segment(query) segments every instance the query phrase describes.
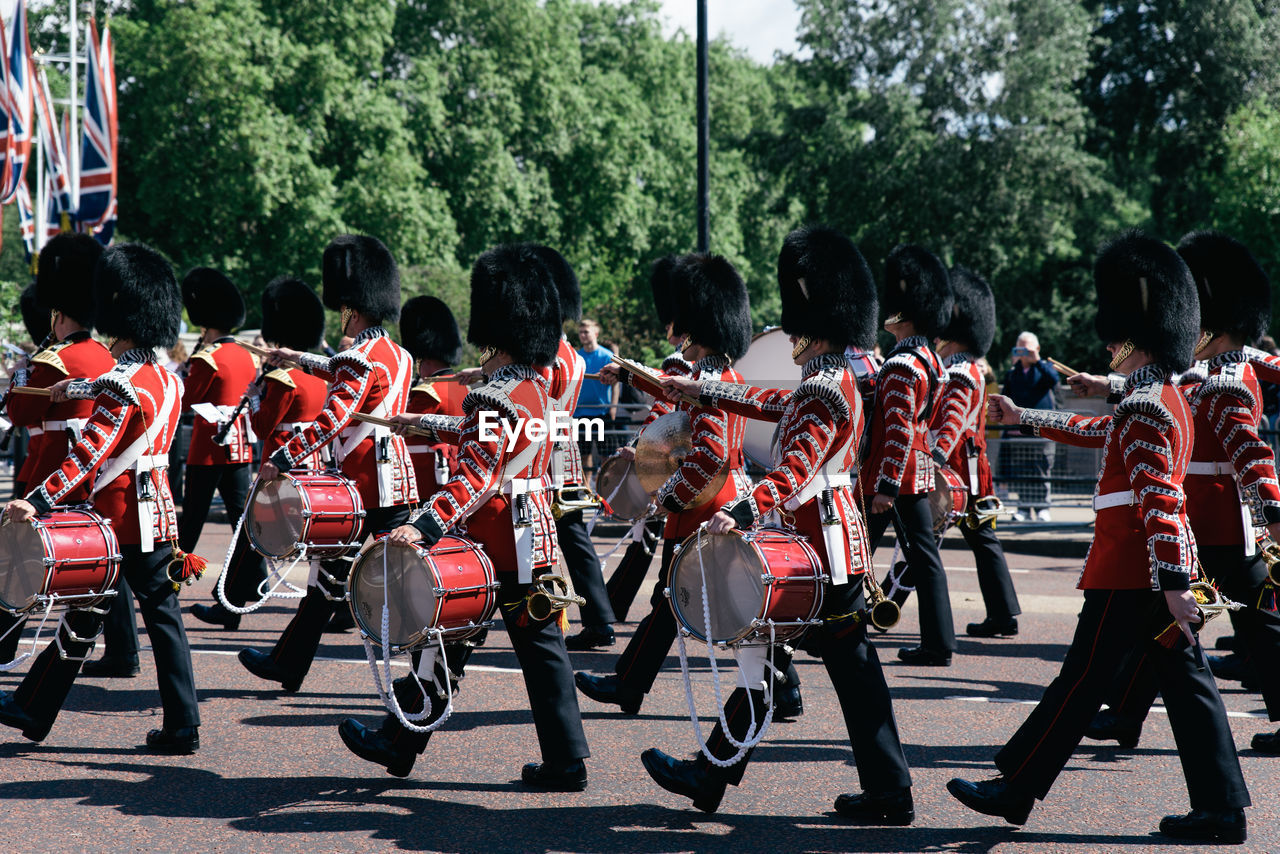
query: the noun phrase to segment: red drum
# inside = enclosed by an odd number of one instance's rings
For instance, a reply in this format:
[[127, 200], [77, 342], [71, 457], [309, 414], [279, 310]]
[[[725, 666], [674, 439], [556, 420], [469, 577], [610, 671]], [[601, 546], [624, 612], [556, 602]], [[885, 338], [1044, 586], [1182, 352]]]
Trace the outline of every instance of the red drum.
[[366, 548], [354, 562], [347, 585], [352, 613], [363, 634], [380, 647], [382, 642], [382, 618], [384, 602], [389, 602], [388, 638], [393, 652], [413, 651], [434, 643], [437, 634], [446, 634], [449, 641], [466, 639], [484, 628], [496, 607], [498, 586], [491, 561], [478, 545], [459, 536], [447, 535], [429, 549], [416, 545], [391, 544], [381, 538]]
[[706, 641], [708, 634], [703, 608], [703, 575], [705, 571], [712, 640], [716, 644], [767, 643], [770, 637], [769, 620], [774, 623], [774, 637], [778, 642], [794, 638], [815, 622], [823, 601], [824, 574], [819, 558], [805, 537], [774, 529], [742, 532], [736, 531], [723, 535], [695, 534], [684, 541], [674, 559], [667, 594], [677, 621], [696, 638]]
[[51, 603], [56, 607], [91, 608], [114, 595], [120, 569], [121, 555], [115, 534], [107, 520], [88, 509], [65, 509], [22, 523], [7, 523], [0, 527], [0, 607], [14, 615], [45, 608]]
[[607, 512], [613, 517], [632, 521], [645, 517], [652, 499], [650, 495], [641, 484], [635, 472], [634, 463], [619, 456], [615, 455], [605, 460], [596, 476], [595, 492], [600, 498]]
[[259, 478], [254, 487], [246, 513], [247, 536], [251, 545], [261, 554], [279, 560], [289, 559], [301, 554], [304, 548], [309, 558], [342, 557], [359, 546], [358, 536], [365, 513], [356, 485], [352, 480], [333, 472], [299, 471], [283, 474], [268, 483]]
[[934, 490], [929, 494], [929, 503], [933, 520], [933, 527], [936, 534], [940, 536], [966, 512], [968, 497], [968, 487], [957, 472], [946, 466], [938, 465], [936, 469]]

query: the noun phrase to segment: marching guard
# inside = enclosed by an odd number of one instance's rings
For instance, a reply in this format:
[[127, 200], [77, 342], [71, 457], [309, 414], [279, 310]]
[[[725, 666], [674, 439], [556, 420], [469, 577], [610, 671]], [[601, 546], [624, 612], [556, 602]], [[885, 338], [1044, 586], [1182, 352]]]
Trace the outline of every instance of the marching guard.
[[[1195, 438], [1185, 484], [1188, 517], [1195, 537], [1200, 565], [1227, 597], [1245, 606], [1230, 614], [1243, 655], [1255, 664], [1269, 721], [1280, 721], [1280, 621], [1273, 592], [1268, 593], [1268, 568], [1255, 537], [1255, 528], [1266, 527], [1273, 541], [1280, 542], [1280, 492], [1272, 449], [1260, 438], [1261, 392], [1244, 344], [1261, 336], [1270, 324], [1270, 281], [1246, 246], [1222, 233], [1198, 232], [1186, 236], [1177, 247], [1196, 280], [1200, 307], [1201, 346], [1197, 352], [1208, 373], [1202, 381], [1182, 386], [1194, 414]], [[1116, 739], [1125, 747], [1134, 747], [1159, 687], [1148, 648], [1135, 650], [1112, 686], [1107, 709], [1099, 713], [1087, 733], [1091, 738]], [[1263, 733], [1254, 736], [1252, 746], [1261, 753], [1280, 754], [1280, 735]]]
[[[237, 409], [248, 409], [251, 430], [263, 440], [262, 456], [264, 461], [315, 420], [322, 410], [327, 393], [326, 382], [295, 367], [263, 365], [259, 379], [249, 387]], [[319, 346], [324, 334], [324, 307], [312, 288], [303, 281], [288, 277], [278, 277], [268, 284], [261, 298], [263, 339], [270, 344], [300, 351], [313, 350]], [[225, 601], [192, 604], [190, 611], [198, 620], [230, 630], [238, 629], [242, 615], [236, 610], [260, 599], [260, 588], [268, 576], [265, 558], [251, 547], [247, 530], [242, 524], [222, 581]], [[300, 462], [298, 468], [322, 469], [321, 454], [317, 452]]]
[[[544, 619], [535, 618], [527, 608], [533, 578], [554, 568], [558, 559], [554, 525], [544, 485], [552, 451], [547, 437], [532, 439], [527, 429], [518, 430], [514, 445], [508, 445], [506, 435], [486, 436], [481, 424], [487, 416], [517, 427], [536, 419], [548, 422], [553, 408], [545, 369], [554, 363], [560, 341], [560, 308], [552, 276], [533, 246], [502, 246], [481, 255], [472, 270], [469, 341], [484, 349], [480, 358], [485, 383], [465, 396], [463, 417], [404, 415], [398, 421], [433, 431], [435, 438], [457, 442], [460, 462], [457, 473], [423, 504], [425, 509], [411, 523], [393, 530], [390, 541], [431, 547], [449, 533], [465, 530], [466, 536], [479, 544], [492, 562], [498, 583], [497, 604], [522, 670], [543, 761], [524, 765], [520, 779], [531, 788], [555, 791], [581, 791], [588, 785], [585, 761], [589, 753], [557, 611]], [[352, 752], [400, 777], [409, 775], [417, 756], [426, 749], [431, 733], [411, 731], [389, 714], [376, 730], [350, 718], [338, 725], [341, 738]], [[440, 719], [446, 707], [447, 686], [427, 680], [434, 695], [425, 727]], [[422, 649], [418, 673], [439, 674], [432, 664], [436, 649]], [[405, 711], [421, 712], [427, 697], [419, 690]], [[450, 660], [446, 667], [461, 679], [462, 663]]]
[[861, 491], [867, 507], [870, 542], [873, 552], [891, 522], [895, 521], [907, 567], [906, 583], [917, 591], [920, 611], [920, 645], [898, 650], [898, 658], [908, 664], [949, 667], [956, 645], [947, 581], [939, 553], [928, 497], [935, 485], [935, 468], [928, 441], [928, 425], [940, 402], [944, 370], [930, 343], [952, 319], [953, 298], [947, 271], [938, 258], [920, 246], [900, 245], [891, 252], [886, 264], [884, 291], [885, 329], [898, 340], [877, 376], [875, 408], [871, 419], [868, 455], [861, 468]]
[[[24, 523], [62, 507], [90, 500], [94, 511], [108, 519], [122, 552], [121, 572], [136, 597], [154, 653], [163, 714], [162, 726], [147, 733], [146, 748], [152, 752], [183, 754], [198, 750], [200, 721], [191, 658], [176, 590], [174, 564], [184, 562], [174, 545], [177, 535], [176, 514], [167, 480], [167, 454], [180, 419], [182, 382], [158, 363], [153, 349], [176, 343], [182, 309], [181, 293], [171, 267], [153, 250], [140, 244], [121, 244], [105, 251], [97, 264], [92, 285], [96, 328], [111, 338], [115, 367], [95, 379], [66, 378], [53, 386], [53, 402], [74, 399], [93, 401], [93, 413], [59, 469], [5, 509], [11, 523]], [[67, 611], [57, 630], [56, 640], [44, 649], [16, 691], [0, 695], [0, 723], [20, 729], [27, 738], [40, 742], [47, 736], [103, 624], [100, 612], [81, 609]]]
[[[669, 389], [698, 396], [704, 406], [777, 423], [781, 463], [761, 479], [750, 493], [719, 506], [706, 528], [712, 535], [750, 528], [776, 512], [809, 540], [828, 576], [815, 643], [841, 705], [863, 792], [838, 796], [834, 809], [859, 824], [906, 825], [915, 819], [910, 774], [897, 731], [890, 695], [876, 651], [868, 639], [863, 575], [872, 571], [865, 527], [852, 482], [864, 419], [856, 375], [844, 354], [846, 346], [865, 338], [877, 315], [876, 284], [862, 255], [844, 235], [823, 226], [793, 231], [785, 241], [777, 264], [782, 303], [782, 327], [791, 337], [794, 361], [803, 367], [803, 380], [795, 391], [751, 387], [718, 381], [671, 378], [662, 383]], [[729, 768], [716, 767], [703, 753], [693, 760], [677, 760], [652, 747], [641, 756], [648, 773], [665, 789], [691, 798], [697, 808], [714, 813], [728, 784], [740, 785], [751, 751]], [[752, 687], [737, 687], [725, 705], [725, 717], [736, 740], [746, 739], [751, 722], [763, 720], [767, 711], [764, 682], [775, 677], [766, 668], [762, 674], [745, 674]], [[705, 747], [721, 761], [734, 757], [735, 750], [718, 723]], [[789, 657], [783, 647], [774, 645], [773, 665], [785, 666]]]
[[995, 303], [989, 284], [980, 276], [962, 267], [949, 272], [955, 301], [951, 320], [940, 335], [936, 351], [946, 368], [942, 402], [935, 416], [934, 459], [955, 471], [967, 486], [969, 509], [957, 526], [974, 555], [977, 577], [986, 613], [983, 621], [967, 625], [966, 634], [973, 637], [1011, 636], [1018, 634], [1017, 616], [1021, 611], [1000, 540], [995, 533], [996, 516], [978, 512], [977, 502], [994, 501], [995, 491], [985, 435], [987, 404], [986, 383], [977, 363], [987, 354], [995, 335]]
[[[406, 412], [460, 417], [464, 414], [462, 404], [468, 389], [458, 382], [429, 380], [448, 376], [459, 359], [462, 346], [461, 336], [454, 315], [445, 303], [436, 297], [420, 296], [404, 302], [399, 322], [402, 344], [415, 359], [417, 376], [412, 386]], [[448, 442], [432, 442], [420, 436], [406, 436], [405, 445], [411, 457], [419, 496], [426, 497], [440, 489], [458, 469], [458, 447]]]
[[[400, 281], [396, 263], [387, 248], [375, 237], [344, 234], [330, 242], [322, 257], [323, 304], [342, 315], [340, 334], [353, 337], [352, 345], [330, 359], [284, 347], [274, 349], [272, 360], [286, 360], [331, 383], [321, 414], [269, 457], [258, 475], [267, 481], [302, 466], [327, 446], [342, 474], [354, 481], [365, 510], [355, 542], [404, 524], [418, 498], [415, 478], [403, 438], [384, 426], [353, 420], [355, 412], [387, 419], [404, 413], [413, 379], [413, 358], [391, 339], [381, 324], [398, 319], [400, 308]], [[306, 594], [292, 620], [269, 653], [250, 648], [240, 650], [239, 660], [254, 676], [281, 684], [285, 691], [297, 692], [310, 668], [325, 628], [339, 607], [345, 607], [345, 583], [352, 561], [349, 557], [325, 559], [314, 563]]]
[[[742, 416], [710, 406], [682, 401], [676, 409], [689, 414], [693, 448], [670, 478], [659, 489], [655, 500], [668, 511], [658, 582], [650, 599], [651, 608], [616, 663], [614, 673], [602, 677], [580, 671], [574, 676], [580, 691], [597, 702], [619, 706], [625, 714], [637, 714], [676, 638], [677, 625], [664, 594], [676, 548], [721, 506], [749, 490], [750, 484], [743, 469], [742, 445], [745, 427]], [[694, 366], [692, 379], [739, 383], [743, 378], [730, 365], [745, 353], [752, 337], [747, 287], [731, 264], [721, 256], [694, 254], [682, 257], [672, 272], [672, 288], [676, 301], [671, 330], [682, 339], [681, 352]], [[656, 396], [664, 393], [656, 372], [643, 375], [619, 374], [614, 366], [606, 366], [600, 374], [627, 382], [639, 382]], [[728, 476], [716, 494], [704, 502], [702, 494], [723, 469]]]
[[[1094, 540], [1079, 582], [1085, 596], [1075, 635], [1059, 672], [1025, 722], [994, 758], [1002, 777], [984, 781], [950, 780], [948, 790], [970, 809], [1022, 826], [1038, 798], [1044, 799], [1083, 736], [1129, 649], [1148, 649], [1179, 750], [1192, 808], [1187, 816], [1165, 816], [1158, 829], [1170, 837], [1240, 843], [1247, 837], [1244, 809], [1250, 803], [1224, 709], [1211, 673], [1196, 661], [1199, 646], [1190, 626], [1199, 620], [1196, 599], [1189, 588], [1197, 580], [1196, 543], [1187, 518], [1183, 482], [1192, 456], [1193, 412], [1170, 377], [1190, 366], [1200, 327], [1195, 285], [1187, 266], [1172, 248], [1139, 232], [1126, 233], [1102, 249], [1093, 269], [1098, 302], [1096, 330], [1112, 355], [1111, 369], [1128, 375], [1114, 415], [1090, 417], [1059, 411], [1021, 410], [1001, 395], [992, 397], [988, 415], [993, 423], [1020, 424], [1057, 441], [1102, 449], [1103, 460], [1093, 504], [1097, 514]], [[1175, 638], [1179, 631], [1186, 639], [1170, 646], [1154, 638]]]

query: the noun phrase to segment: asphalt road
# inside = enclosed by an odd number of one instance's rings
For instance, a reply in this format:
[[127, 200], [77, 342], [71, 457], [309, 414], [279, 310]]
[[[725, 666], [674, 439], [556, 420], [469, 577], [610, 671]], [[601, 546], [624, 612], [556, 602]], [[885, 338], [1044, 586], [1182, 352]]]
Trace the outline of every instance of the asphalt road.
[[[680, 755], [695, 749], [676, 655], [637, 718], [624, 717], [583, 697], [582, 708], [592, 751], [589, 789], [582, 794], [540, 794], [516, 783], [522, 763], [539, 759], [521, 677], [503, 631], [474, 656], [452, 717], [407, 780], [396, 779], [345, 751], [335, 727], [347, 715], [373, 720], [382, 712], [357, 635], [329, 635], [301, 692], [286, 695], [245, 672], [233, 656], [242, 646], [271, 644], [293, 611], [292, 603], [268, 606], [229, 632], [188, 621], [202, 704], [201, 751], [190, 757], [154, 757], [138, 751], [147, 730], [160, 724], [152, 658], [144, 647], [142, 676], [131, 680], [80, 679], [47, 741], [37, 746], [13, 730], [0, 729], [0, 832], [14, 851], [283, 851], [618, 852], [877, 851], [1020, 852], [1164, 851], [1176, 847], [1153, 834], [1160, 816], [1189, 809], [1168, 721], [1157, 708], [1136, 752], [1086, 742], [1024, 828], [1018, 830], [966, 810], [945, 793], [944, 782], [955, 775], [979, 779], [994, 773], [990, 757], [1021, 722], [1057, 669], [1076, 621], [1078, 558], [1010, 556], [1024, 611], [1019, 638], [962, 641], [954, 665], [944, 670], [897, 664], [896, 648], [916, 643], [915, 607], [909, 607], [897, 630], [877, 638], [913, 774], [917, 821], [907, 829], [849, 827], [831, 808], [836, 794], [860, 789], [835, 698], [819, 661], [799, 656], [806, 713], [794, 723], [776, 723], [738, 789], [730, 788], [717, 815], [706, 815], [651, 783], [637, 757], [649, 745]], [[1247, 747], [1252, 734], [1270, 730], [1259, 698], [1225, 682], [1222, 690], [1255, 806], [1249, 810], [1250, 851], [1280, 851], [1280, 759], [1256, 755]], [[982, 617], [972, 559], [965, 551], [946, 550], [957, 627]], [[694, 684], [705, 732], [715, 711], [706, 659], [695, 659]], [[635, 622], [620, 626], [619, 647], [574, 656], [579, 669], [608, 670]], [[200, 551], [219, 563], [229, 531], [211, 523]], [[209, 602], [213, 573], [183, 593], [186, 602]], [[11, 691], [26, 667], [0, 676], [0, 687]], [[1209, 642], [1223, 632], [1223, 620], [1205, 630]]]

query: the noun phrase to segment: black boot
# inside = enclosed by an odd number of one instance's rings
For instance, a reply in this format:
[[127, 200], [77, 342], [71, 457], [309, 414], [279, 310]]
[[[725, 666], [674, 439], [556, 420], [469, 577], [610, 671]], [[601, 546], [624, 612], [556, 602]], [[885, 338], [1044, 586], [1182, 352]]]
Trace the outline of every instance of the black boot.
[[792, 720], [802, 715], [804, 710], [800, 687], [799, 685], [788, 685], [776, 690], [774, 701], [774, 720]]
[[109, 678], [134, 678], [141, 672], [138, 656], [105, 656], [99, 659], [84, 662], [81, 668], [80, 674], [88, 677]]
[[598, 676], [584, 672], [576, 672], [574, 678], [578, 690], [588, 697], [603, 704], [618, 705], [623, 713], [631, 715], [638, 714], [644, 698], [644, 693], [627, 686], [615, 675]]
[[1134, 749], [1139, 742], [1143, 721], [1111, 709], [1105, 709], [1098, 712], [1085, 732], [1085, 736], [1094, 740], [1116, 740], [1121, 748]]
[[896, 792], [876, 794], [861, 793], [857, 794], [848, 793], [839, 795], [834, 804], [835, 812], [859, 825], [907, 826], [914, 821], [914, 805], [910, 787]]
[[584, 791], [587, 787], [587, 775], [584, 761], [579, 759], [562, 765], [555, 765], [548, 763], [528, 763], [522, 767], [521, 781], [527, 786], [545, 791], [574, 792]]
[[193, 754], [200, 746], [198, 727], [192, 726], [171, 729], [167, 728], [155, 729], [149, 731], [146, 737], [146, 748], [149, 752], [161, 754], [180, 755]]
[[579, 633], [565, 637], [565, 647], [571, 651], [582, 651], [613, 646], [616, 641], [615, 633], [611, 625], [584, 627]]
[[994, 619], [989, 617], [978, 623], [968, 623], [966, 629], [966, 634], [971, 637], [988, 638], [1014, 636], [1018, 635], [1018, 623], [1016, 618], [1012, 617], [1004, 619]]
[[692, 799], [693, 805], [700, 810], [709, 813], [716, 812], [725, 792], [726, 784], [714, 776], [708, 766], [696, 760], [677, 760], [655, 748], [650, 748], [641, 753], [641, 760], [647, 772], [664, 790]]
[[370, 729], [354, 719], [347, 718], [339, 724], [338, 731], [343, 742], [351, 752], [361, 758], [384, 767], [389, 774], [403, 778], [409, 775], [417, 756], [415, 751], [404, 752], [396, 749], [385, 735]]
[[235, 630], [239, 627], [241, 615], [229, 610], [219, 602], [215, 602], [213, 605], [193, 604], [190, 609], [190, 613], [202, 622], [223, 627], [227, 630]]
[[33, 741], [40, 742], [46, 737], [52, 725], [38, 722], [25, 712], [10, 692], [0, 692], [0, 724], [21, 730], [23, 736]]
[[1243, 809], [1218, 810], [1193, 810], [1186, 815], [1164, 817], [1160, 822], [1159, 833], [1174, 838], [1219, 842], [1231, 844], [1241, 844], [1247, 840], [1247, 826]]
[[1034, 805], [1033, 796], [1016, 794], [1002, 778], [973, 782], [953, 777], [947, 784], [948, 791], [965, 806], [979, 813], [1003, 818], [1009, 823], [1020, 826], [1025, 824]]
[[1251, 740], [1251, 745], [1254, 750], [1267, 755], [1280, 755], [1280, 730], [1274, 733], [1263, 733], [1255, 734]]
[[301, 678], [285, 672], [272, 658], [269, 653], [265, 653], [251, 648], [245, 648], [238, 653], [238, 657], [243, 666], [252, 674], [266, 681], [280, 682], [284, 691], [291, 693], [297, 692], [301, 685]]

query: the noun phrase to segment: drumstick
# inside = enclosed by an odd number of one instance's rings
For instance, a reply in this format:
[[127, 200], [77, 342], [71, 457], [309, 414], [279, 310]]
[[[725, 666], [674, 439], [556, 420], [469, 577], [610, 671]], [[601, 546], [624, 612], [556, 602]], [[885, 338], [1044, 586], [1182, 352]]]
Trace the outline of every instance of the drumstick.
[[483, 382], [483, 376], [478, 375], [470, 378], [462, 378], [459, 374], [452, 374], [424, 377], [419, 382], [429, 384], [439, 382], [461, 382], [465, 379], [467, 384], [474, 384], [479, 382]]
[[359, 421], [392, 428], [398, 428], [402, 427], [405, 434], [418, 436], [431, 436], [431, 431], [423, 428], [409, 425], [402, 425], [398, 422], [358, 412], [352, 415], [353, 419]]
[[51, 389], [47, 388], [31, 387], [19, 387], [10, 388], [10, 393], [15, 394], [35, 396], [42, 396], [47, 397], [51, 396]]
[[1080, 372], [1075, 370], [1063, 363], [1049, 356], [1048, 360], [1058, 371], [1066, 376], [1073, 376], [1082, 372]]
[[[662, 387], [660, 381], [639, 365], [614, 355], [612, 358], [612, 362], [633, 375], [641, 378], [652, 387], [659, 389], [659, 394], [665, 395], [666, 389]], [[692, 406], [701, 407], [702, 403], [699, 399], [681, 392], [680, 400]]]
[[[266, 348], [260, 347], [252, 343], [237, 339], [235, 343], [252, 353], [264, 359], [269, 358], [273, 356], [274, 351]], [[280, 367], [289, 368], [301, 368], [300, 364], [294, 361], [286, 359], [280, 359], [279, 362]]]
[[598, 381], [601, 376], [597, 373], [585, 373], [584, 376], [584, 380], [594, 380]]

